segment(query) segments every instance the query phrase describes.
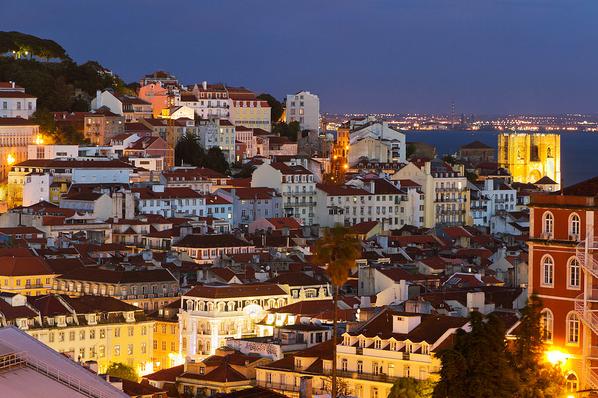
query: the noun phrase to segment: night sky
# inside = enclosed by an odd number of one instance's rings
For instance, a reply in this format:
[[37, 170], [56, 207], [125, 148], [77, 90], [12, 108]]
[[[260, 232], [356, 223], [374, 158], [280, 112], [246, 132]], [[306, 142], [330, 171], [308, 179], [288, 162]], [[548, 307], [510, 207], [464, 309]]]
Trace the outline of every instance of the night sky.
[[278, 97], [304, 89], [320, 95], [322, 112], [427, 112], [450, 113], [450, 101], [455, 101], [457, 113], [495, 114], [504, 113], [560, 113], [571, 112], [598, 113], [598, 1], [556, 0], [390, 0], [386, 1], [364, 0], [243, 0], [131, 1], [61, 0], [50, 1], [0, 0], [1, 30], [15, 30], [57, 40], [76, 61], [97, 60], [129, 82], [157, 69], [167, 69], [186, 84], [205, 80], [245, 86], [259, 92], [269, 92]]

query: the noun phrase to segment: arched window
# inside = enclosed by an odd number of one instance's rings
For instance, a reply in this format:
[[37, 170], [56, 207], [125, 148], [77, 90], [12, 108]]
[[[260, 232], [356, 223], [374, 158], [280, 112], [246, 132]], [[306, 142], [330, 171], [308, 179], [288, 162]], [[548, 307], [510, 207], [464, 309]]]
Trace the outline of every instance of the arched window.
[[542, 314], [541, 323], [543, 335], [543, 339], [548, 342], [552, 341], [553, 335], [553, 326], [554, 320], [552, 312], [548, 309], [544, 309], [541, 314]]
[[574, 312], [570, 312], [567, 316], [567, 340], [566, 340], [568, 344], [579, 344], [580, 326], [580, 322], [578, 316]]
[[574, 213], [570, 216], [569, 221], [569, 234], [571, 239], [575, 240], [579, 240], [580, 232], [580, 220], [579, 216], [575, 213]]
[[576, 392], [578, 389], [578, 379], [574, 372], [572, 372], [567, 375], [566, 380], [566, 392]]
[[552, 287], [554, 282], [554, 261], [552, 257], [547, 255], [542, 258], [541, 263], [541, 270], [542, 268], [541, 277], [541, 285], [547, 287]]
[[580, 282], [581, 274], [580, 265], [576, 257], [571, 257], [568, 262], [567, 273], [567, 287], [570, 289], [580, 289]]
[[549, 237], [552, 237], [554, 228], [554, 218], [551, 212], [546, 212], [543, 214], [542, 225], [542, 230], [543, 234]]

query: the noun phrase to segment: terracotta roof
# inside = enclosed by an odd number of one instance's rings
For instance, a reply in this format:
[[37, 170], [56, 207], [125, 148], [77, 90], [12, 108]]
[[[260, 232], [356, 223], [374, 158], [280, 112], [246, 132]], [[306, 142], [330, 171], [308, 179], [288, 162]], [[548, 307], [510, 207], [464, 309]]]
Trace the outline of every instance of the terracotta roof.
[[326, 282], [321, 282], [310, 276], [302, 272], [284, 272], [273, 278], [271, 278], [268, 282], [272, 283], [281, 284], [286, 284], [290, 286], [301, 286], [322, 285]]
[[302, 227], [298, 220], [292, 217], [277, 217], [275, 218], [266, 218], [267, 221], [276, 229], [288, 228], [291, 229], [298, 229]]
[[165, 393], [167, 390], [157, 388], [153, 386], [148, 383], [138, 383], [130, 380], [122, 379], [122, 388], [123, 392], [132, 397], [141, 396], [145, 396], [154, 394], [159, 393]]
[[370, 193], [363, 189], [345, 185], [323, 184], [317, 184], [316, 187], [321, 190], [325, 192], [329, 196], [345, 196], [366, 195], [370, 195]]
[[0, 91], [0, 98], [36, 98], [36, 97], [30, 94], [26, 93], [22, 91]]
[[325, 300], [305, 300], [297, 302], [278, 308], [270, 309], [269, 312], [276, 313], [287, 313], [302, 316], [315, 316], [315, 315], [325, 311], [332, 311], [334, 308], [334, 302], [330, 299]]
[[447, 227], [443, 228], [443, 232], [451, 239], [455, 239], [463, 237], [469, 238], [473, 237], [473, 235], [461, 226], [455, 226], [453, 227]]
[[553, 180], [547, 176], [545, 176], [543, 177], [534, 183], [536, 185], [557, 185], [557, 183]]
[[[234, 188], [234, 195], [238, 197], [239, 200], [253, 200], [255, 199], [260, 200], [265, 200], [270, 199], [274, 197], [281, 196], [274, 189], [265, 187], [251, 187], [247, 188]], [[225, 191], [232, 193], [233, 188], [226, 188]]]
[[240, 239], [231, 234], [215, 235], [209, 235], [189, 234], [172, 246], [177, 247], [204, 248], [235, 247], [245, 247], [254, 246], [250, 243]]
[[379, 224], [379, 222], [375, 221], [366, 221], [353, 225], [351, 228], [351, 232], [354, 234], [367, 234]]
[[0, 257], [0, 275], [5, 276], [25, 276], [48, 275], [52, 275], [53, 273], [43, 259], [39, 257], [29, 256], [22, 257], [8, 256]]
[[[387, 339], [393, 337], [397, 340], [409, 340], [416, 343], [424, 341], [432, 345], [436, 343], [449, 329], [461, 328], [468, 323], [468, 319], [466, 318], [438, 315], [418, 314], [398, 312], [387, 308], [369, 321], [362, 327], [354, 331], [349, 332], [350, 335], [355, 336], [362, 335], [366, 337], [373, 337], [377, 336], [383, 339]], [[421, 323], [408, 333], [393, 333], [393, 316], [421, 316]]]
[[33, 318], [37, 316], [37, 313], [30, 308], [24, 305], [22, 306], [13, 306], [4, 300], [0, 299], [0, 312], [6, 319], [10, 320], [14, 320], [18, 318]]
[[11, 236], [18, 235], [29, 235], [29, 234], [33, 235], [44, 234], [44, 232], [34, 227], [29, 227], [23, 226], [25, 227], [4, 227], [0, 228], [0, 234]]
[[287, 293], [276, 284], [263, 283], [259, 284], [229, 285], [197, 285], [182, 296], [209, 298], [224, 298], [247, 297], [272, 296], [287, 295]]
[[218, 394], [218, 398], [286, 398], [287, 396], [283, 394], [261, 387], [255, 387], [243, 389], [228, 393], [224, 393]]
[[214, 178], [226, 178], [226, 176], [218, 172], [208, 168], [202, 167], [197, 167], [195, 168], [183, 168], [165, 171], [162, 173], [167, 180], [171, 180], [174, 176], [175, 177], [186, 179], [193, 179], [193, 177]]
[[175, 382], [177, 377], [184, 373], [184, 365], [180, 365], [173, 367], [169, 368], [160, 370], [151, 374], [143, 376], [144, 380], [145, 379], [156, 381]]
[[311, 174], [313, 173], [302, 166], [296, 165], [290, 166], [284, 163], [280, 162], [274, 162], [269, 165], [279, 171], [284, 175], [298, 175]]
[[73, 280], [88, 281], [110, 283], [133, 283], [156, 282], [161, 282], [165, 281], [172, 282], [176, 280], [168, 270], [164, 269], [145, 270], [139, 271], [134, 270], [126, 271], [116, 271], [98, 268], [88, 268], [77, 269], [63, 275], [58, 279]]
[[24, 119], [19, 117], [15, 117], [17, 118], [0, 118], [0, 126], [33, 126], [38, 125], [38, 124], [31, 120]]
[[231, 204], [233, 203], [224, 198], [220, 196], [216, 195], [205, 195], [206, 206], [207, 205], [222, 205]]

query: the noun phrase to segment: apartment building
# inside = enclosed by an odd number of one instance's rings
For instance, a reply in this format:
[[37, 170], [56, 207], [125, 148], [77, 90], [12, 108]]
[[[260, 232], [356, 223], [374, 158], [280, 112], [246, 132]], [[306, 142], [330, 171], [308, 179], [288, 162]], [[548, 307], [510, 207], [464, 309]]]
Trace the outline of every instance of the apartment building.
[[286, 123], [290, 123], [295, 121], [299, 122], [301, 130], [306, 130], [319, 131], [320, 111], [320, 102], [318, 96], [307, 91], [301, 91], [293, 95], [287, 95], [286, 100], [286, 108], [285, 113]]
[[264, 163], [257, 167], [252, 175], [251, 187], [267, 187], [272, 188], [281, 194], [282, 198], [285, 217], [293, 217], [301, 220], [303, 225], [310, 225], [314, 223], [316, 206], [316, 184], [313, 173], [300, 165], [290, 165], [280, 162], [271, 163]]

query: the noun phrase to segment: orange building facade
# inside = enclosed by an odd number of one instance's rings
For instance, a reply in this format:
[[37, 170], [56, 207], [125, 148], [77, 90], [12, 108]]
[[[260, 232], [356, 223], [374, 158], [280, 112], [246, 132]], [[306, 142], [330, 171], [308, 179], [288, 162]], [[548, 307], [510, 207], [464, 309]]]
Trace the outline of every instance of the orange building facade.
[[529, 276], [529, 292], [537, 294], [543, 303], [542, 319], [546, 345], [546, 359], [551, 362], [560, 364], [567, 382], [567, 393], [571, 394], [581, 390], [598, 388], [598, 242], [596, 236], [598, 232], [597, 214], [598, 208], [598, 177], [564, 189], [562, 193], [533, 195], [530, 205]]

